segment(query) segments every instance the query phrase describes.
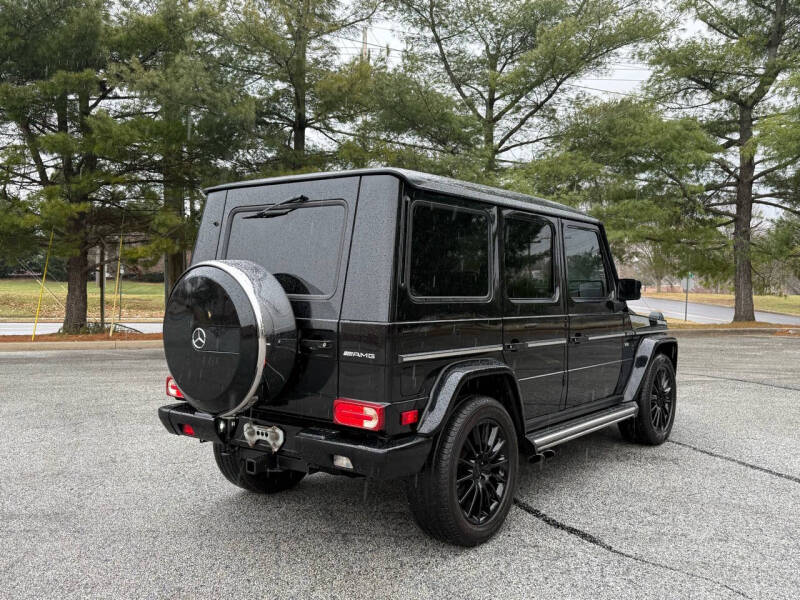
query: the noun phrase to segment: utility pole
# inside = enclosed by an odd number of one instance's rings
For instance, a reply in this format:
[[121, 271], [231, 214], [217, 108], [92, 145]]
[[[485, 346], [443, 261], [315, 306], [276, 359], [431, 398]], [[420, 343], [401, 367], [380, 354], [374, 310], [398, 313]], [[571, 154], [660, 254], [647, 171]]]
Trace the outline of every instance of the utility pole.
[[101, 330], [104, 330], [105, 326], [105, 298], [106, 276], [105, 253], [105, 248], [103, 243], [101, 242], [99, 246], [99, 261], [100, 266], [98, 271], [99, 275], [100, 307], [100, 322]]
[[368, 39], [368, 27], [364, 26], [362, 30], [362, 41], [361, 58], [364, 62], [369, 60]]
[[688, 321], [688, 301], [690, 282], [693, 277], [693, 273], [689, 272], [686, 278], [685, 297], [685, 310], [684, 321]]

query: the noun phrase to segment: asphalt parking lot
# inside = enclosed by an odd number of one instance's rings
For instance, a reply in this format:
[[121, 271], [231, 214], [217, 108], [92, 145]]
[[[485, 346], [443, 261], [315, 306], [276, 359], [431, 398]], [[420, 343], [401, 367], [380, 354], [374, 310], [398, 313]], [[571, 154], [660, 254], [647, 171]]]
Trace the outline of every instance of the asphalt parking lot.
[[12, 353], [0, 354], [0, 562], [0, 598], [158, 597], [363, 598], [797, 598], [800, 581], [800, 338], [738, 336], [689, 338], [680, 340], [678, 412], [671, 442], [655, 449], [627, 445], [613, 427], [560, 447], [557, 456], [545, 464], [525, 465], [515, 506], [499, 536], [476, 550], [450, 547], [423, 536], [411, 521], [400, 482], [365, 486], [362, 481], [315, 474], [290, 491], [276, 496], [254, 496], [229, 485], [216, 470], [209, 445], [166, 434], [157, 419], [166, 369], [160, 350]]

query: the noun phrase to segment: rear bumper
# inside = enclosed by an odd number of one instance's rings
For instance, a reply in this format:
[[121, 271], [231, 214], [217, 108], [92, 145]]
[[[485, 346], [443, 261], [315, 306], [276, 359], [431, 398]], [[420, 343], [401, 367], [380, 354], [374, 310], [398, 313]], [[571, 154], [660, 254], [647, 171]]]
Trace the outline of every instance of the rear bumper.
[[[360, 475], [376, 479], [390, 479], [408, 476], [418, 473], [423, 467], [432, 445], [432, 438], [414, 435], [391, 439], [366, 438], [338, 430], [316, 427], [304, 427], [282, 423], [278, 420], [269, 421], [253, 420], [247, 417], [225, 420], [225, 426], [220, 428], [221, 421], [206, 413], [196, 411], [186, 402], [159, 407], [160, 421], [171, 434], [183, 435], [182, 425], [190, 425], [195, 433], [194, 437], [204, 441], [211, 441], [238, 447], [244, 456], [258, 461], [265, 469], [322, 470], [333, 473], [349, 475]], [[284, 431], [285, 441], [276, 454], [271, 449], [265, 442], [257, 441], [253, 448], [244, 440], [242, 429], [247, 422], [265, 426], [277, 426]], [[354, 469], [343, 469], [333, 466], [333, 455], [341, 455], [350, 459]], [[233, 422], [231, 431], [224, 430]]]

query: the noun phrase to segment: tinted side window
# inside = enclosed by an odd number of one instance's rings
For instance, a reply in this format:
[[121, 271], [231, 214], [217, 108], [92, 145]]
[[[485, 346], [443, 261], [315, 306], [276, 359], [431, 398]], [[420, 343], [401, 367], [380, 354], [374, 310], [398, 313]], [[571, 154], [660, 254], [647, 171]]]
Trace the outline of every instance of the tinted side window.
[[565, 230], [565, 249], [567, 268], [568, 288], [570, 296], [574, 298], [605, 298], [609, 292], [608, 282], [602, 256], [599, 236], [597, 231], [568, 227]]
[[419, 297], [485, 297], [489, 295], [489, 219], [487, 213], [450, 205], [418, 200], [412, 204], [409, 268], [409, 280], [411, 295]]
[[551, 298], [554, 294], [553, 263], [553, 229], [547, 220], [536, 218], [512, 218], [505, 220], [505, 272], [507, 297], [518, 299]]

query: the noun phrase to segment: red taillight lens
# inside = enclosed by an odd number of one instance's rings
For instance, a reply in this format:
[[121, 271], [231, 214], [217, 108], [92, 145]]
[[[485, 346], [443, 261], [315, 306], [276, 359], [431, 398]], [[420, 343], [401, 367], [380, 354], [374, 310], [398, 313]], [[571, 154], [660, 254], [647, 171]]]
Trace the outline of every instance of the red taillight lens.
[[180, 399], [184, 399], [184, 395], [175, 382], [174, 378], [171, 376], [167, 376], [166, 381], [166, 394], [171, 397]]
[[195, 436], [195, 432], [192, 426], [188, 424], [181, 424], [181, 429], [184, 435], [191, 436]]
[[376, 431], [383, 429], [385, 410], [384, 405], [375, 403], [339, 398], [334, 401], [333, 410], [334, 422], [343, 425]]
[[419, 414], [417, 408], [412, 410], [401, 412], [401, 425], [406, 426], [411, 425], [418, 422]]

